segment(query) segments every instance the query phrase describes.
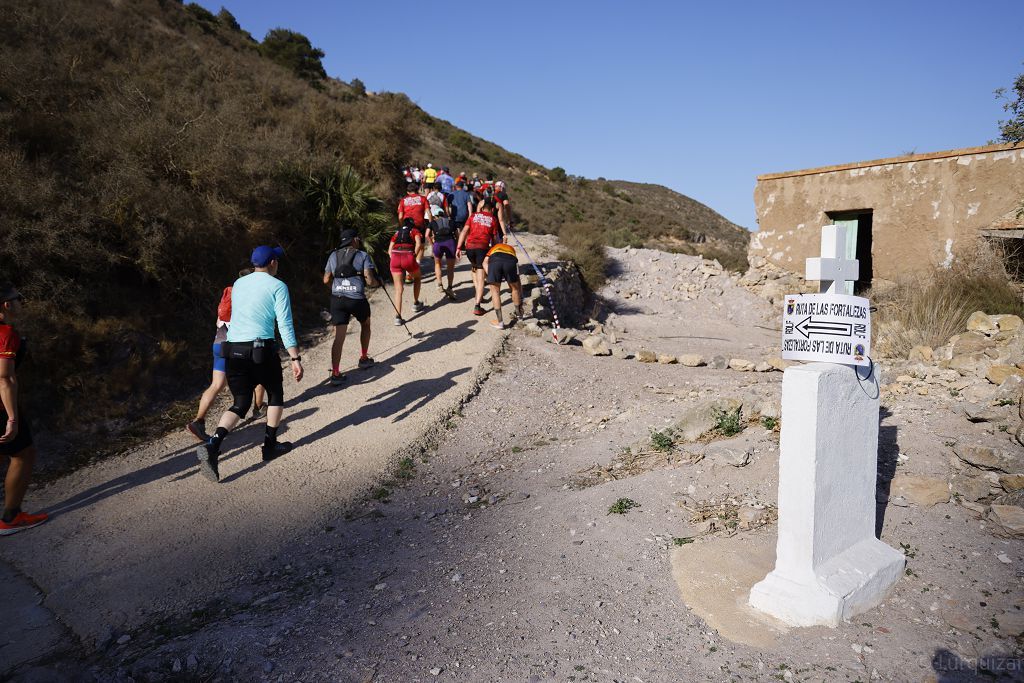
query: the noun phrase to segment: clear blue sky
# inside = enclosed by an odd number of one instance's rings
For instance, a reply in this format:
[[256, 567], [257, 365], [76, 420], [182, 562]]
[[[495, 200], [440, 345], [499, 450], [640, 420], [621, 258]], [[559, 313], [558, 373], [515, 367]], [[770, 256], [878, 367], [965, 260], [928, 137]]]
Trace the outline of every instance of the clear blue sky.
[[1024, 71], [1024, 1], [784, 2], [574, 2], [557, 0], [459, 4], [450, 2], [346, 2], [322, 0], [201, 0], [212, 12], [224, 5], [257, 40], [274, 26], [300, 31], [325, 52], [326, 72], [347, 81], [358, 76], [370, 90], [402, 91], [431, 114], [549, 167], [561, 166], [573, 174], [662, 184], [701, 201], [746, 228], [755, 228], [752, 194], [757, 174], [985, 144], [997, 137], [997, 121], [1005, 116], [992, 91]]

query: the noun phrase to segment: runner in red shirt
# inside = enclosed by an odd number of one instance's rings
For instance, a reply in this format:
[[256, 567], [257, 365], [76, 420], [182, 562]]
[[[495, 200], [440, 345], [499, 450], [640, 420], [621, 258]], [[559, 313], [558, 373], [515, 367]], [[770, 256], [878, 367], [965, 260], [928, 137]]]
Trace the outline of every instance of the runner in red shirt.
[[419, 194], [415, 183], [409, 183], [407, 186], [407, 194], [398, 202], [397, 213], [398, 219], [400, 224], [404, 223], [406, 218], [412, 218], [415, 227], [419, 232], [424, 229], [426, 221], [430, 219], [429, 210], [429, 204], [426, 198]]
[[16, 369], [24, 359], [25, 351], [24, 343], [12, 325], [20, 313], [22, 306], [22, 296], [10, 283], [0, 284], [0, 458], [9, 461], [4, 486], [5, 494], [2, 517], [0, 521], [0, 535], [9, 535], [44, 523], [48, 518], [47, 513], [29, 514], [21, 510], [21, 504], [28, 487], [36, 454], [28, 420], [20, 410]]
[[473, 314], [479, 316], [484, 314], [482, 303], [484, 294], [485, 276], [483, 268], [483, 262], [489, 248], [498, 241], [499, 227], [498, 221], [494, 214], [495, 206], [493, 200], [485, 200], [481, 205], [481, 209], [471, 215], [467, 220], [460, 234], [456, 250], [456, 259], [460, 258], [463, 247], [471, 264], [473, 281], [476, 295]]
[[395, 288], [395, 302], [396, 312], [395, 325], [399, 326], [405, 324], [402, 315], [402, 304], [404, 288], [403, 274], [411, 275], [413, 282], [413, 292], [414, 296], [413, 309], [415, 313], [423, 310], [423, 303], [419, 300], [420, 294], [422, 277], [417, 256], [423, 249], [423, 239], [412, 218], [406, 218], [389, 243], [388, 253], [390, 258], [390, 268]]

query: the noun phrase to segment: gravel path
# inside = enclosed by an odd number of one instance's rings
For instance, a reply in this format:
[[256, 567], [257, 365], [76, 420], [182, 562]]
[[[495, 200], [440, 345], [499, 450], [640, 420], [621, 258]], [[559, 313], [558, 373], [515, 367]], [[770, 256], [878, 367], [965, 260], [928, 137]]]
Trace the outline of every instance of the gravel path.
[[[193, 589], [189, 611], [173, 606], [156, 610], [136, 628], [119, 630], [102, 655], [65, 660], [49, 667], [56, 680], [137, 681], [565, 681], [970, 681], [982, 667], [1003, 667], [984, 679], [1020, 680], [1024, 553], [1020, 542], [997, 536], [990, 523], [953, 498], [939, 503], [896, 496], [880, 505], [882, 540], [908, 554], [908, 571], [882, 605], [837, 628], [773, 630], [745, 624], [747, 637], [732, 640], [688, 607], [679, 586], [695, 573], [724, 608], [737, 601], [738, 579], [715, 572], [739, 555], [762, 558], [774, 546], [779, 434], [752, 417], [778, 407], [782, 374], [639, 362], [627, 357], [640, 348], [671, 355], [694, 353], [757, 361], [776, 352], [771, 311], [760, 301], [698, 259], [638, 250], [612, 250], [618, 271], [601, 294], [612, 312], [604, 322], [620, 354], [598, 357], [515, 330], [476, 396], [440, 422], [432, 443], [386, 481], [377, 495], [302, 504], [311, 512], [270, 545], [257, 538], [234, 549], [244, 561], [224, 566], [220, 584], [184, 576], [183, 586], [209, 585], [205, 600]], [[908, 393], [888, 378], [899, 370], [885, 367], [879, 473], [928, 477], [949, 477], [952, 442], [1006, 445], [1007, 434], [988, 423], [966, 423], [954, 392]], [[737, 399], [747, 418], [739, 435], [678, 445], [668, 454], [651, 453], [649, 436], [711, 399]], [[278, 514], [296, 501], [263, 488], [252, 493]], [[638, 503], [624, 514], [609, 514], [622, 498]], [[530, 250], [543, 255], [549, 240], [531, 237]], [[306, 499], [311, 484], [289, 486], [286, 492]], [[750, 525], [709, 527], [709, 521], [750, 520]], [[325, 406], [342, 420], [352, 409]], [[193, 491], [203, 482], [188, 476]]]
[[[476, 386], [478, 366], [499, 348], [503, 335], [472, 315], [468, 270], [460, 269], [456, 278], [459, 302], [446, 302], [431, 281], [423, 284], [425, 311], [407, 318], [416, 338], [409, 338], [404, 328], [392, 326], [393, 310], [383, 294], [374, 295], [371, 352], [378, 363], [365, 371], [353, 368], [358, 352], [358, 325], [353, 319], [344, 351], [347, 381], [340, 389], [325, 384], [330, 361], [330, 338], [303, 352], [307, 376], [297, 385], [285, 371], [286, 412], [281, 438], [296, 443], [293, 453], [268, 465], [259, 460], [264, 421], [245, 424], [228, 437], [221, 461], [219, 486], [197, 475], [195, 441], [183, 431], [70, 475], [31, 495], [33, 506], [50, 511], [51, 520], [39, 529], [3, 540], [0, 557], [30, 578], [46, 593], [45, 605], [87, 642], [103, 641], [158, 615], [185, 611], [219, 594], [239, 573], [259, 564], [366, 492], [394, 464], [401, 449], [413, 443]], [[215, 425], [220, 413], [212, 410], [208, 422]], [[411, 292], [406, 293], [406, 309], [411, 308]]]

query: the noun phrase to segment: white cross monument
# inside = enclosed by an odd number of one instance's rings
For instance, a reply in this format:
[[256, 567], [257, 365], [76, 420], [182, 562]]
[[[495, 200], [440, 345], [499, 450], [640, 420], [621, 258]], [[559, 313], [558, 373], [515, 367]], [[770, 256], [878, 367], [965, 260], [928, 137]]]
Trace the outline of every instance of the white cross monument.
[[[793, 626], [835, 625], [879, 604], [904, 570], [904, 555], [875, 538], [877, 450], [879, 421], [879, 386], [876, 373], [865, 379], [854, 366], [832, 363], [812, 363], [786, 368], [783, 381], [778, 509], [779, 519], [775, 569], [751, 589], [749, 604]], [[820, 280], [822, 292], [836, 293], [858, 276], [858, 261], [844, 259], [845, 227], [829, 226], [823, 227], [821, 257], [806, 259], [807, 280]]]

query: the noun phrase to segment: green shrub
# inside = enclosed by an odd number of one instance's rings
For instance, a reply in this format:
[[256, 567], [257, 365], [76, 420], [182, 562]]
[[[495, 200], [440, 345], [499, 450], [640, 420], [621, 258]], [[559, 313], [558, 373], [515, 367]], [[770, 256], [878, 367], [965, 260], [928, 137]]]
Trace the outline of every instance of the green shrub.
[[325, 79], [327, 75], [320, 60], [326, 55], [322, 50], [313, 47], [309, 39], [301, 33], [282, 28], [277, 28], [269, 30], [260, 46], [261, 53], [274, 62], [288, 69], [302, 79], [313, 82]]
[[722, 435], [728, 437], [738, 434], [743, 430], [743, 425], [741, 413], [741, 408], [730, 411], [718, 409], [714, 410], [715, 430]]
[[567, 179], [567, 175], [565, 169], [561, 167], [556, 166], [549, 171], [548, 174], [549, 179], [556, 182], [563, 182]]
[[558, 233], [558, 237], [561, 248], [560, 258], [573, 262], [579, 269], [584, 282], [591, 291], [597, 291], [606, 281], [609, 261], [602, 237], [589, 226], [578, 222], [570, 222], [562, 225]]
[[650, 439], [651, 446], [655, 451], [666, 452], [671, 451], [675, 444], [675, 440], [670, 430], [661, 431], [651, 430]]
[[619, 499], [609, 507], [607, 514], [626, 514], [630, 510], [637, 507], [640, 507], [640, 504], [632, 499], [623, 497]]

